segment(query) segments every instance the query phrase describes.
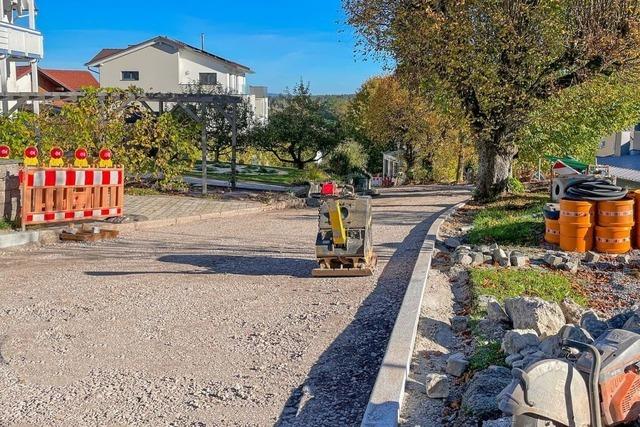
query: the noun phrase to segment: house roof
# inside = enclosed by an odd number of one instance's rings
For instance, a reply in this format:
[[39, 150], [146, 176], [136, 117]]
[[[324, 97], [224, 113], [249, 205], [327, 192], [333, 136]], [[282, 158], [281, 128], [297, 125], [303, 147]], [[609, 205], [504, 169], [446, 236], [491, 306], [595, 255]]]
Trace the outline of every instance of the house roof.
[[[48, 69], [38, 68], [40, 75], [51, 80], [69, 91], [77, 91], [84, 87], [99, 87], [99, 83], [90, 71], [84, 70], [72, 70]], [[16, 73], [18, 79], [31, 73], [31, 66], [18, 66]]]
[[28, 74], [30, 74], [31, 70], [31, 66], [17, 66], [16, 69], [16, 80], [19, 79]]
[[125, 51], [127, 49], [121, 48], [104, 48], [89, 61], [88, 64], [97, 63], [95, 62], [100, 62], [104, 59]]
[[612, 175], [624, 180], [636, 183], [640, 183], [640, 154], [628, 154], [630, 155], [598, 157], [598, 164], [608, 166]]
[[84, 65], [91, 67], [92, 66], [99, 66], [108, 60], [129, 52], [131, 52], [161, 42], [169, 44], [181, 49], [188, 49], [205, 56], [213, 58], [240, 69], [247, 73], [252, 73], [252, 71], [249, 67], [227, 59], [185, 43], [165, 36], [158, 36], [138, 44], [132, 45], [126, 48], [118, 49], [108, 48], [110, 49], [103, 49], [88, 62]]

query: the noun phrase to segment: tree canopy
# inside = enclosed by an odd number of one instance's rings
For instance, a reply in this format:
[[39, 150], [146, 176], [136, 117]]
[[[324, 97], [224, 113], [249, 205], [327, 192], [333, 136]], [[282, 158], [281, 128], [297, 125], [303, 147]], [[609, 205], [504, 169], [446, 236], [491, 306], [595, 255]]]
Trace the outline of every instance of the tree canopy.
[[358, 31], [367, 50], [393, 55], [402, 78], [419, 83], [425, 91], [435, 88], [446, 91], [458, 100], [468, 117], [479, 157], [478, 197], [484, 199], [494, 197], [505, 189], [513, 160], [523, 143], [518, 137], [531, 118], [531, 113], [542, 106], [546, 100], [566, 89], [621, 70], [637, 67], [640, 56], [640, 13], [637, 2], [624, 0], [417, 0], [343, 0], [350, 22]]
[[[407, 84], [394, 75], [371, 78], [365, 82], [354, 98], [347, 115], [349, 128], [353, 135], [369, 152], [371, 163], [378, 163], [371, 166], [372, 171], [379, 171], [383, 151], [399, 150], [406, 163], [408, 178], [417, 182], [436, 178], [434, 164], [439, 162], [439, 167], [443, 167], [444, 154], [453, 154], [452, 158], [447, 159], [444, 163], [456, 163], [462, 149], [460, 135], [464, 128], [464, 120], [459, 121], [460, 116], [450, 111], [444, 112], [435, 103], [422, 97], [417, 90], [410, 90]], [[447, 178], [442, 175], [437, 178]]]
[[271, 112], [269, 122], [253, 129], [252, 134], [252, 139], [257, 146], [271, 153], [282, 162], [292, 164], [301, 170], [307, 164], [315, 161], [331, 153], [343, 141], [343, 134], [339, 118], [320, 101], [313, 98], [308, 85], [301, 82], [285, 98], [282, 107]]

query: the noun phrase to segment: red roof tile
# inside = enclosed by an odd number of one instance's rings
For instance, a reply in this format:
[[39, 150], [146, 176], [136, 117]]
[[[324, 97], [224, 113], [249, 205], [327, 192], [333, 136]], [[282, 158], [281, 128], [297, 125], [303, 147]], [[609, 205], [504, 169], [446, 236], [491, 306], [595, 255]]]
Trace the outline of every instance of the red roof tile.
[[28, 74], [30, 74], [31, 70], [31, 66], [17, 66], [16, 69], [16, 80]]
[[[85, 87], [99, 87], [99, 83], [90, 71], [82, 70], [69, 70], [47, 69], [39, 68], [39, 74], [42, 79], [42, 75], [68, 91], [77, 91]], [[31, 70], [31, 66], [18, 66], [16, 69], [16, 79], [19, 79], [26, 75], [30, 74]]]
[[66, 89], [70, 91], [77, 91], [85, 87], [92, 87], [99, 88], [99, 83], [90, 71], [84, 70], [65, 70], [43, 69], [38, 69], [42, 74], [58, 83]]

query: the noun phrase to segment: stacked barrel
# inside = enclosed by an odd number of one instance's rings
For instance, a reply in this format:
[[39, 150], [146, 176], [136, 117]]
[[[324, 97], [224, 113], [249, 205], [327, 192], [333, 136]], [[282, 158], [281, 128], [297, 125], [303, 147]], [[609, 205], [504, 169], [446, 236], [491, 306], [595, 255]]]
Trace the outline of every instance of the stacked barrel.
[[598, 252], [613, 254], [623, 254], [629, 252], [632, 246], [632, 229], [634, 225], [634, 213], [635, 199], [629, 198], [616, 201], [606, 201], [598, 202], [598, 218], [596, 230], [596, 248]]
[[558, 245], [560, 242], [560, 228], [559, 219], [545, 218], [545, 241], [552, 244]]
[[559, 241], [561, 249], [565, 251], [578, 252], [585, 252], [593, 249], [594, 235], [594, 228], [596, 224], [596, 220], [595, 203], [588, 201], [578, 201], [563, 199], [560, 203], [559, 231], [560, 231]]

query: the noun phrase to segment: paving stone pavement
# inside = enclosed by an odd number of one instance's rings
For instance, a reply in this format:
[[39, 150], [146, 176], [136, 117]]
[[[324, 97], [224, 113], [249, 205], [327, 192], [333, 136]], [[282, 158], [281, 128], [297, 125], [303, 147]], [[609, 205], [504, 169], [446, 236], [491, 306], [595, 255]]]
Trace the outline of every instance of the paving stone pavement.
[[226, 211], [232, 211], [259, 207], [264, 205], [260, 202], [252, 201], [222, 200], [208, 199], [204, 199], [193, 197], [162, 195], [143, 196], [127, 195], [125, 198], [125, 215], [134, 216], [142, 216], [150, 220], [195, 216], [210, 213]]

